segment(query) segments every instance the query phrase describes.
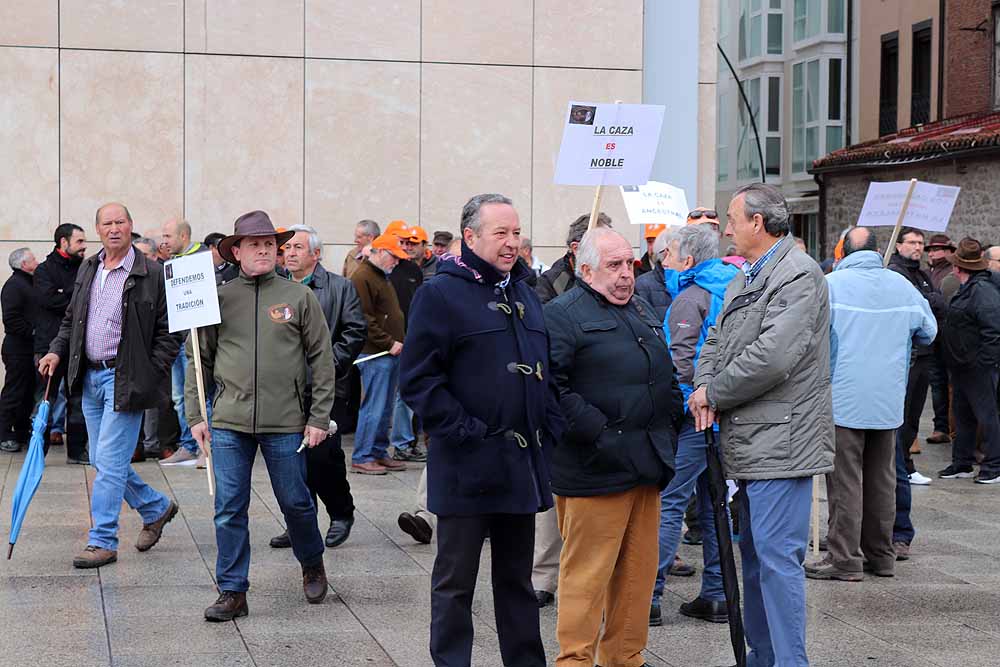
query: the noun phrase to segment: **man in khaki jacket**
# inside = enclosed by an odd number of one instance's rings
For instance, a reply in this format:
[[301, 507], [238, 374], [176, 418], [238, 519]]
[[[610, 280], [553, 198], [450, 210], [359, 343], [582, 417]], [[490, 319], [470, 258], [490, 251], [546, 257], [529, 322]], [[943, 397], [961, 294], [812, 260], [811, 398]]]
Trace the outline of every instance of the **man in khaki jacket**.
[[[192, 434], [202, 448], [210, 445], [216, 482], [215, 522], [218, 551], [216, 577], [220, 593], [217, 602], [205, 610], [206, 621], [225, 621], [248, 614], [246, 596], [250, 558], [248, 515], [252, 466], [259, 445], [290, 536], [293, 553], [302, 566], [304, 594], [309, 603], [322, 603], [328, 588], [323, 561], [324, 543], [317, 525], [317, 513], [306, 483], [306, 455], [298, 452], [301, 444], [314, 447], [326, 439], [335, 391], [335, 372], [329, 331], [322, 308], [310, 287], [275, 276], [276, 250], [295, 232], [277, 234], [266, 212], [254, 211], [236, 219], [234, 234], [219, 242], [219, 253], [228, 261], [240, 265], [240, 277], [219, 288], [220, 324], [200, 329], [201, 361], [205, 377], [215, 381], [211, 435], [197, 398], [195, 364], [188, 364], [185, 397]], [[309, 371], [312, 376], [312, 402], [308, 415], [304, 409], [304, 392]], [[193, 356], [192, 341], [187, 341], [187, 355]]]

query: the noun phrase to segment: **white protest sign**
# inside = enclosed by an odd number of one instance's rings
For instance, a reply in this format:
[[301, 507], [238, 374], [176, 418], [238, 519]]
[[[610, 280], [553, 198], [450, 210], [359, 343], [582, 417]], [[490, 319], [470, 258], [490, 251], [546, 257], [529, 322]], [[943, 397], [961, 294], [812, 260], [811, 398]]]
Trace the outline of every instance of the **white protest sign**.
[[[941, 185], [917, 181], [905, 215], [901, 225], [934, 232], [944, 232], [947, 227], [961, 187]], [[892, 226], [896, 224], [910, 181], [897, 181], [895, 182], [871, 182], [857, 225], [862, 226]]]
[[566, 123], [556, 168], [555, 183], [569, 185], [642, 185], [648, 181], [658, 145], [665, 107], [660, 105], [596, 103], [569, 101], [566, 112]]
[[221, 322], [212, 256], [211, 252], [201, 252], [166, 261], [164, 270], [169, 327], [170, 333], [217, 324]]
[[653, 225], [664, 224], [670, 226], [685, 225], [689, 211], [684, 190], [669, 184], [649, 180], [645, 185], [629, 185], [620, 187], [630, 223], [634, 225]]

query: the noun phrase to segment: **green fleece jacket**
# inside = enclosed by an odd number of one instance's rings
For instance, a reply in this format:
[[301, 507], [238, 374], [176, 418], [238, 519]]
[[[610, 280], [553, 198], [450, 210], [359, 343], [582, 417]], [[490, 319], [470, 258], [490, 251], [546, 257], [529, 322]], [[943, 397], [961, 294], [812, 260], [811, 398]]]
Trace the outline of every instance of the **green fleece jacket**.
[[[241, 272], [240, 277], [220, 287], [218, 291], [221, 324], [198, 329], [204, 378], [214, 381], [212, 426], [248, 433], [291, 433], [303, 431], [306, 424], [327, 430], [335, 393], [335, 370], [329, 331], [319, 302], [309, 287], [276, 276], [273, 272], [252, 279]], [[188, 339], [186, 350], [189, 360], [185, 384], [185, 406], [187, 421], [192, 426], [204, 421], [198, 400], [192, 339]], [[310, 413], [305, 415], [303, 396], [309, 366], [313, 379]]]

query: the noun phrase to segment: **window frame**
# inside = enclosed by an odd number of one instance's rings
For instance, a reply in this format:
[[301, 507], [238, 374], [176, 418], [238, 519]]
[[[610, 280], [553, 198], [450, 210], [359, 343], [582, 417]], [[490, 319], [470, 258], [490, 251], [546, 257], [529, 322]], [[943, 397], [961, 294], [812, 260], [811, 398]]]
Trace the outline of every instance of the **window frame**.
[[[841, 144], [843, 144], [846, 109], [846, 78], [843, 71], [846, 66], [846, 58], [840, 55], [823, 54], [804, 58], [791, 63], [792, 80], [791, 93], [792, 97], [791, 106], [792, 111], [790, 120], [791, 160], [789, 173], [792, 178], [809, 178], [808, 170], [812, 167], [812, 161], [828, 154], [830, 150], [827, 145], [827, 136], [829, 128], [840, 128]], [[841, 73], [840, 90], [839, 120], [831, 119], [829, 89], [831, 61], [840, 60]], [[809, 63], [818, 62], [818, 70], [816, 114], [813, 120], [809, 120], [808, 110], [809, 94], [811, 81], [809, 77]], [[800, 67], [802, 72], [801, 99], [802, 124], [797, 124], [795, 111], [797, 90], [795, 84], [795, 70]], [[808, 152], [807, 139], [809, 129], [815, 129], [817, 137], [816, 143], [817, 155], [811, 159]], [[802, 151], [802, 165], [797, 165], [796, 148], [801, 145]]]

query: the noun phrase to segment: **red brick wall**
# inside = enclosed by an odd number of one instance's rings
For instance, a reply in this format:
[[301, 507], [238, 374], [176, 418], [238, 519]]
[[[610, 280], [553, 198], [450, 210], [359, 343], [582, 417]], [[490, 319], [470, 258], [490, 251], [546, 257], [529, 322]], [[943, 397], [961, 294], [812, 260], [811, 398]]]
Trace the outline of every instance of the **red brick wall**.
[[[947, 0], [946, 5], [946, 43], [944, 76], [945, 94], [944, 117], [947, 118], [968, 113], [992, 110], [992, 0]], [[985, 20], [982, 32], [964, 31], [960, 28], [974, 28]]]

